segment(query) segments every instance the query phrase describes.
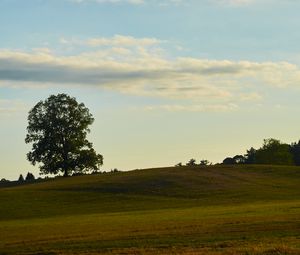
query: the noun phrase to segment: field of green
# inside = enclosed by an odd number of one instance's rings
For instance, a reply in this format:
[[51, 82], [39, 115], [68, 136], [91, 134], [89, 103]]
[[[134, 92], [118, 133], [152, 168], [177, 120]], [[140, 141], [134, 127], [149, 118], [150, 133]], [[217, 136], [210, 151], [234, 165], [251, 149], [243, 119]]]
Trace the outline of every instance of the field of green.
[[204, 167], [196, 166], [140, 170], [125, 172], [52, 179], [44, 182], [0, 188], [0, 254], [56, 255], [61, 254], [217, 254], [267, 255], [300, 254], [300, 167], [268, 166], [214, 166]]

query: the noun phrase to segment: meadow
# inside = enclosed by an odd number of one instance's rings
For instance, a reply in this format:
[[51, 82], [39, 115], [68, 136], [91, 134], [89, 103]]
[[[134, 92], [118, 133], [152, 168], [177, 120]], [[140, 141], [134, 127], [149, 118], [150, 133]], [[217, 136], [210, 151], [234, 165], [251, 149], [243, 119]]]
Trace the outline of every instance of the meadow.
[[246, 165], [220, 166], [176, 167], [139, 170], [134, 171], [51, 179], [43, 182], [0, 188], [0, 254], [48, 255], [81, 254], [218, 254], [245, 255], [300, 254], [300, 167]]

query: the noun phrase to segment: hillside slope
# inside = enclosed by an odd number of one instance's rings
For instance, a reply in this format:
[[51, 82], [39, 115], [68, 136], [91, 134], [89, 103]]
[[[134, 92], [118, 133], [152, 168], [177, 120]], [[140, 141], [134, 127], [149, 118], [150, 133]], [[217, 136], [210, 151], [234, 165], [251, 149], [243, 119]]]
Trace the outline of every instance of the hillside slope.
[[300, 167], [270, 166], [210, 166], [208, 167], [179, 167], [139, 170], [124, 172], [53, 179], [40, 183], [28, 184], [7, 188], [0, 188], [0, 254], [156, 254], [300, 254]]
[[45, 182], [0, 189], [0, 220], [33, 217], [46, 217], [55, 215], [106, 212], [113, 212], [148, 209], [216, 205], [272, 201], [277, 200], [292, 200], [300, 197], [300, 168], [296, 167], [268, 166], [211, 166], [207, 167], [177, 167], [154, 169], [139, 170], [124, 172], [94, 175], [90, 175], [56, 179]]

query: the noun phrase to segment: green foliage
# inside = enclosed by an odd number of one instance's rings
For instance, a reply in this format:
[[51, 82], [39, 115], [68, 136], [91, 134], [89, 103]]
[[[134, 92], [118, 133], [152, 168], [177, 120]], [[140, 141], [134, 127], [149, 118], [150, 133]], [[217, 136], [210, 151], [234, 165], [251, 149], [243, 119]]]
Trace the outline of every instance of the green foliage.
[[90, 131], [88, 127], [92, 124], [94, 120], [88, 108], [82, 103], [79, 104], [76, 99], [64, 94], [52, 95], [44, 101], [38, 102], [29, 113], [28, 120], [27, 134], [26, 136], [25, 143], [33, 143], [32, 150], [27, 155], [28, 160], [34, 165], [41, 162], [40, 170], [42, 174], [57, 174], [62, 171], [66, 176], [73, 172], [83, 172], [98, 169], [103, 163], [103, 159], [102, 155], [96, 153], [91, 144], [86, 138], [87, 135]]
[[264, 139], [262, 147], [258, 149], [250, 148], [244, 156], [240, 155], [237, 155], [232, 158], [228, 157], [223, 160], [223, 164], [231, 165], [232, 164], [256, 164], [279, 165], [300, 165], [300, 141], [297, 143], [292, 143], [291, 145], [283, 143], [276, 139], [271, 138], [269, 139]]
[[270, 138], [271, 139], [265, 139], [262, 147], [256, 151], [255, 158], [255, 163], [258, 164], [265, 164], [284, 165], [293, 165], [294, 163], [293, 156], [290, 151], [290, 147], [288, 144], [284, 144], [282, 143], [278, 140]]

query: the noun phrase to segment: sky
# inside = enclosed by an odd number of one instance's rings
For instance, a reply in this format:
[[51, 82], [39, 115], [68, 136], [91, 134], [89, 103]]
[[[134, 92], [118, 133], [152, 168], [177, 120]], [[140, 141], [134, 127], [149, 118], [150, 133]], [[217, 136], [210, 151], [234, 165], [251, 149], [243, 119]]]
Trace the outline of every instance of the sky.
[[30, 171], [37, 176], [39, 171], [37, 166], [33, 167], [25, 158], [32, 145], [24, 143], [26, 132], [28, 111], [38, 102], [53, 94], [66, 93], [87, 105], [95, 119], [88, 138], [93, 144], [96, 151], [104, 156], [103, 171], [115, 168], [126, 170], [175, 165], [193, 158], [198, 160], [207, 159], [214, 163], [220, 162], [226, 157], [244, 153], [251, 147], [259, 148], [265, 138], [276, 138], [288, 143], [300, 140], [299, 100], [300, 96], [300, 2], [294, 0], [98, 0], [0, 0], [0, 177], [14, 180]]

